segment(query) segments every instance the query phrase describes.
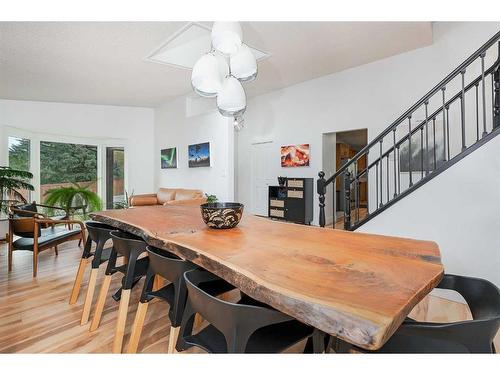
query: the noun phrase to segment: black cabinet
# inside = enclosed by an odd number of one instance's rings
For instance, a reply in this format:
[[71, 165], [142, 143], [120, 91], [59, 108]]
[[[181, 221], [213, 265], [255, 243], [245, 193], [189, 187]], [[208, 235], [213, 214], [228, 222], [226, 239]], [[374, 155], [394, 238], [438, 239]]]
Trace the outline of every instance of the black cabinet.
[[283, 186], [269, 186], [269, 195], [268, 216], [272, 218], [279, 219], [302, 224], [310, 224], [313, 219], [313, 178], [287, 178]]

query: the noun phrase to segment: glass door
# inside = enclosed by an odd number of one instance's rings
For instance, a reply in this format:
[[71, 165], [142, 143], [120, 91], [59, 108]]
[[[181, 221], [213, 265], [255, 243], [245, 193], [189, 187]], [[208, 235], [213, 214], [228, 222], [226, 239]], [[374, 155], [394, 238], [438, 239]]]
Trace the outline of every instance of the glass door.
[[106, 209], [120, 208], [124, 207], [126, 203], [126, 197], [124, 183], [125, 168], [124, 161], [124, 149], [119, 147], [106, 147]]

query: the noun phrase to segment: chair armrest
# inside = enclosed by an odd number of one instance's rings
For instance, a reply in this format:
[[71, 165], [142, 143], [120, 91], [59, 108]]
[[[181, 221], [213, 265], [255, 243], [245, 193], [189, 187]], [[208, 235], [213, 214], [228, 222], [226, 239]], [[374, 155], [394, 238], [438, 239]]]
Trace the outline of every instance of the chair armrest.
[[193, 205], [191, 206], [200, 205], [207, 202], [206, 201], [206, 198], [192, 198], [194, 199], [179, 200], [175, 200], [169, 201], [164, 203], [164, 205], [189, 205], [187, 206]]
[[46, 208], [53, 209], [61, 210], [66, 212], [66, 209], [62, 207], [53, 206], [42, 204], [36, 203], [34, 204], [38, 207], [42, 207]]
[[140, 206], [157, 205], [158, 203], [156, 194], [141, 194], [139, 195], [134, 195], [129, 198], [129, 205], [132, 206]]
[[61, 220], [43, 219], [39, 219], [35, 218], [35, 222], [39, 224], [78, 224], [82, 230], [85, 229], [85, 226], [83, 222], [78, 220]]

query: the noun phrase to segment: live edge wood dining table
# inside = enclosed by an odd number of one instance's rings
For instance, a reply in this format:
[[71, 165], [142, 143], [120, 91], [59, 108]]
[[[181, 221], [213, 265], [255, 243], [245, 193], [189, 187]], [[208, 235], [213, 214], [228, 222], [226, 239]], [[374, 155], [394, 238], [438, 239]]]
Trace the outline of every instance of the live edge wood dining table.
[[365, 349], [378, 349], [388, 340], [417, 303], [425, 297], [441, 280], [443, 273], [439, 248], [434, 242], [345, 231], [286, 223], [246, 214], [235, 229], [209, 229], [202, 220], [199, 206], [151, 206], [99, 212], [92, 215], [94, 219], [142, 237], [148, 244], [167, 250], [206, 269], [229, 282], [251, 297], [322, 331]]

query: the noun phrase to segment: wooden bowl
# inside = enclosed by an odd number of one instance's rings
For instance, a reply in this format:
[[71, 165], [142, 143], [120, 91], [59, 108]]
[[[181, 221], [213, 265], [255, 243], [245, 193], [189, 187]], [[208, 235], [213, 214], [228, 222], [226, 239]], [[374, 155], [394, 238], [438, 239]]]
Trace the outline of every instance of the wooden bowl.
[[205, 203], [200, 206], [203, 220], [210, 228], [219, 229], [229, 229], [237, 226], [243, 214], [244, 205], [239, 203], [215, 202], [217, 203]]

